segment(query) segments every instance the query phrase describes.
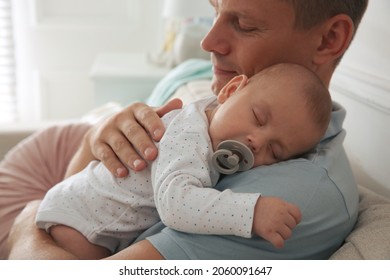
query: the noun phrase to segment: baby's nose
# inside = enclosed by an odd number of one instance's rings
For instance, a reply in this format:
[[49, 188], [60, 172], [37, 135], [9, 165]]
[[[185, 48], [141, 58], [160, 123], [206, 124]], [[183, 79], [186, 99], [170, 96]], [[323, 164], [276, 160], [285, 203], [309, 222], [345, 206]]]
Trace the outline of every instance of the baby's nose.
[[248, 135], [248, 139], [249, 145], [248, 145], [251, 149], [253, 153], [259, 153], [261, 150], [264, 144], [263, 138], [262, 140], [261, 137], [249, 136]]

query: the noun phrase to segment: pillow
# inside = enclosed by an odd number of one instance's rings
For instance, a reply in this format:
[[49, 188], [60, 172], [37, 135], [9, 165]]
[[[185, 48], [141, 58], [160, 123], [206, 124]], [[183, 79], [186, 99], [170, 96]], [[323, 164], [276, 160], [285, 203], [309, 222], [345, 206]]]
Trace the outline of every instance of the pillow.
[[182, 99], [183, 105], [186, 105], [204, 98], [212, 96], [213, 94], [211, 90], [211, 81], [209, 80], [194, 80], [196, 81], [191, 81], [182, 86], [177, 89], [175, 93], [171, 96], [169, 100], [176, 98]]
[[43, 198], [47, 191], [58, 182], [62, 180], [66, 171], [68, 164], [79, 146], [84, 135], [91, 125], [83, 123], [72, 124], [53, 126], [42, 130], [25, 139], [8, 152], [0, 163], [0, 253], [0, 259], [5, 259], [8, 255], [6, 245], [8, 234], [14, 220], [29, 201]]
[[371, 191], [365, 187], [359, 186], [359, 196], [360, 201], [359, 206], [359, 217], [354, 229], [347, 237], [342, 247], [331, 256], [330, 260], [360, 260], [364, 259], [369, 260], [379, 260], [390, 259], [390, 200], [382, 196]]

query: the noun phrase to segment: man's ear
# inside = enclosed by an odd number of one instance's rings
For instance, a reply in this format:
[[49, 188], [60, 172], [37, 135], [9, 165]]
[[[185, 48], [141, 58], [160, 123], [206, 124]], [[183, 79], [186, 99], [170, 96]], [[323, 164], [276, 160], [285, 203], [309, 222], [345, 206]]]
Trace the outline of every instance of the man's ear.
[[245, 87], [245, 86], [248, 82], [248, 77], [245, 75], [238, 75], [240, 76], [236, 76], [233, 78], [222, 88], [217, 97], [218, 102], [222, 104], [223, 103], [232, 95], [238, 91]]
[[344, 54], [351, 42], [353, 37], [354, 31], [354, 25], [352, 19], [347, 15], [343, 14], [339, 14], [327, 20], [322, 26], [322, 36], [318, 46], [317, 51], [313, 59], [314, 64], [318, 65], [322, 65], [330, 62], [335, 61]]

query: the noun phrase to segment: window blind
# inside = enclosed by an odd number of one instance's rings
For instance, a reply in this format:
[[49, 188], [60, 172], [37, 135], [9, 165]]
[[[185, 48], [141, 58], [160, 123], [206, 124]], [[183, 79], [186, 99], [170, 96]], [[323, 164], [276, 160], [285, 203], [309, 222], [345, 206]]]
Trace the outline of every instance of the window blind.
[[14, 47], [13, 36], [12, 13], [12, 8], [11, 4], [12, 0], [0, 0], [0, 123], [16, 121], [16, 88]]

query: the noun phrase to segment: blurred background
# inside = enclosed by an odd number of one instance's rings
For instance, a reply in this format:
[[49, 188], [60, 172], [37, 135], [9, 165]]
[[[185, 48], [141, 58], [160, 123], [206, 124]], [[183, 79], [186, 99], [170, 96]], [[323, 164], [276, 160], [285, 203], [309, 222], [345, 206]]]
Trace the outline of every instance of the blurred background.
[[[211, 25], [213, 10], [207, 0], [200, 1], [184, 0], [8, 0], [0, 0], [0, 15], [1, 61], [0, 123], [19, 122], [29, 122], [76, 118], [111, 98], [100, 94], [111, 83], [125, 83], [138, 79], [145, 79], [145, 85], [140, 85], [140, 91], [148, 89], [174, 65], [192, 56], [206, 57], [199, 47], [200, 38], [208, 31], [204, 24], [193, 24], [199, 22]], [[139, 88], [128, 88], [129, 102], [136, 100], [143, 100], [145, 92], [134, 92]], [[175, 39], [187, 44], [186, 51], [191, 44], [192, 51], [185, 53], [180, 46], [176, 46], [176, 57], [172, 53]], [[114, 90], [112, 100], [122, 98]], [[182, 31], [189, 30], [185, 35]], [[147, 80], [151, 86], [146, 86]]]

